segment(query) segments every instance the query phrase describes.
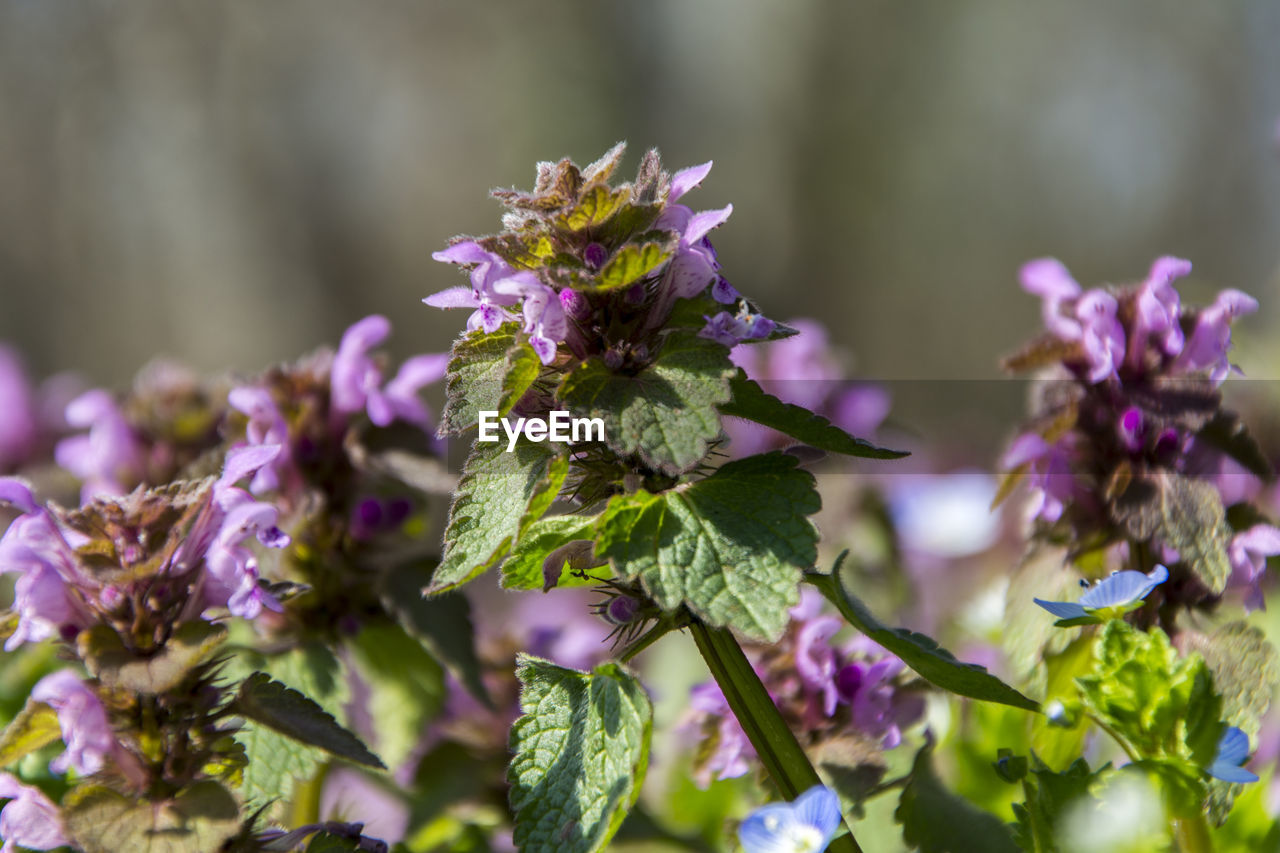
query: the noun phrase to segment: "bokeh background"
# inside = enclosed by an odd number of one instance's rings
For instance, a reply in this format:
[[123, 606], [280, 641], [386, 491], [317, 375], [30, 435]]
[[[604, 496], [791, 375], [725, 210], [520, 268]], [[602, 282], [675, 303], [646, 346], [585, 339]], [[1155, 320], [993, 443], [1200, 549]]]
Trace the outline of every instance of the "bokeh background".
[[[205, 370], [259, 368], [336, 339], [349, 322], [376, 310], [394, 319], [396, 354], [445, 350], [464, 318], [422, 307], [420, 298], [460, 279], [429, 256], [454, 234], [497, 231], [499, 210], [488, 188], [531, 185], [535, 161], [569, 156], [585, 164], [621, 138], [633, 145], [623, 172], [632, 172], [644, 148], [658, 146], [672, 167], [714, 159], [717, 167], [691, 202], [706, 208], [733, 201], [735, 216], [715, 237], [728, 278], [774, 317], [817, 316], [827, 324], [859, 376], [893, 380], [995, 379], [998, 359], [1038, 328], [1038, 301], [1017, 290], [1016, 269], [1027, 258], [1053, 253], [1086, 283], [1140, 279], [1155, 256], [1169, 252], [1194, 260], [1195, 273], [1183, 293], [1200, 302], [1227, 285], [1259, 296], [1264, 308], [1239, 326], [1237, 356], [1254, 378], [1278, 372], [1265, 341], [1280, 316], [1276, 267], [1280, 254], [1280, 4], [1268, 1], [1169, 5], [1161, 0], [1071, 3], [710, 0], [706, 2], [241, 2], [6, 0], [0, 4], [0, 337], [21, 349], [36, 377], [75, 368], [91, 383], [119, 386], [158, 352]], [[971, 396], [933, 381], [917, 387], [918, 406], [950, 411]], [[1011, 413], [983, 398], [974, 415], [1008, 423]]]

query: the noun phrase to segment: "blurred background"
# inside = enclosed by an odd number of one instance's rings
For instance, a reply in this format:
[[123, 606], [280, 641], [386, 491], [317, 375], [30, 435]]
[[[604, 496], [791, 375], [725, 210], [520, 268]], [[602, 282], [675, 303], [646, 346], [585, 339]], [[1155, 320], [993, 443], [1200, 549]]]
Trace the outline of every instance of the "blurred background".
[[[584, 165], [621, 138], [632, 144], [622, 173], [631, 174], [643, 149], [657, 145], [672, 168], [714, 159], [717, 166], [691, 201], [697, 209], [734, 203], [734, 216], [715, 236], [727, 277], [773, 317], [821, 317], [860, 377], [894, 380], [995, 379], [998, 359], [1038, 329], [1038, 300], [1018, 290], [1017, 267], [1032, 256], [1057, 255], [1085, 285], [1141, 279], [1155, 256], [1174, 253], [1196, 264], [1183, 295], [1202, 303], [1226, 285], [1257, 295], [1263, 310], [1239, 326], [1237, 358], [1252, 377], [1274, 376], [1278, 366], [1261, 344], [1280, 316], [1276, 266], [1280, 256], [1280, 4], [1265, 1], [1170, 6], [1160, 0], [1063, 4], [711, 0], [707, 2], [367, 3], [4, 0], [0, 15], [0, 338], [22, 351], [36, 377], [74, 367], [93, 383], [120, 386], [158, 352], [202, 369], [256, 369], [337, 339], [347, 324], [373, 311], [393, 318], [395, 354], [445, 350], [465, 318], [421, 306], [421, 297], [462, 280], [429, 256], [455, 234], [499, 230], [491, 186], [532, 186], [535, 161], [569, 156]], [[939, 395], [933, 382], [920, 405], [951, 410], [966, 394]], [[974, 417], [1012, 418], [983, 400]]]

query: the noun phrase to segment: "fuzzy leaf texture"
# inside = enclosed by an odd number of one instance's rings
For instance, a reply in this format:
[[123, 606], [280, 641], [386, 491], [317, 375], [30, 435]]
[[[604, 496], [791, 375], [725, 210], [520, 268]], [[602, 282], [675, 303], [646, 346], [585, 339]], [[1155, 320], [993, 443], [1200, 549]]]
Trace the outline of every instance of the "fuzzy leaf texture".
[[1134, 474], [1124, 491], [1114, 500], [1111, 509], [1113, 516], [1133, 539], [1144, 542], [1155, 539], [1177, 551], [1181, 562], [1189, 566], [1199, 580], [1214, 594], [1221, 594], [1232, 572], [1226, 546], [1232, 532], [1227, 522], [1219, 493], [1211, 482], [1189, 478], [1173, 472], [1161, 470]]
[[849, 591], [840, 574], [843, 554], [830, 575], [809, 572], [804, 579], [815, 586], [839, 611], [848, 622], [881, 646], [899, 657], [920, 676], [936, 686], [958, 695], [1005, 704], [1033, 711], [1039, 710], [1039, 704], [1021, 694], [979, 665], [961, 662], [926, 635], [898, 628], [891, 628], [878, 621], [860, 600]]
[[917, 754], [908, 783], [903, 790], [895, 818], [903, 827], [903, 839], [923, 853], [1017, 853], [1018, 849], [1005, 825], [995, 816], [978, 808], [945, 787], [934, 771], [931, 758], [932, 742], [928, 742]]
[[449, 363], [446, 384], [446, 402], [438, 431], [441, 437], [460, 433], [477, 425], [480, 410], [497, 410], [500, 417], [508, 413], [538, 375], [529, 358], [530, 353], [536, 363], [537, 357], [528, 343], [519, 340], [519, 327], [514, 323], [506, 323], [489, 335], [478, 329], [468, 333], [454, 343]]
[[282, 734], [304, 743], [321, 748], [334, 755], [354, 762], [378, 768], [384, 768], [382, 761], [370, 752], [361, 741], [314, 701], [297, 691], [273, 680], [268, 674], [259, 672], [252, 675], [242, 683], [232, 704], [234, 713], [267, 726]]
[[576, 672], [533, 657], [521, 656], [517, 673], [522, 685], [521, 716], [512, 728], [511, 743], [514, 754], [507, 776], [511, 782], [510, 803], [515, 816], [514, 842], [525, 853], [584, 853], [605, 849], [638, 795], [646, 768], [652, 730], [652, 706], [640, 683], [618, 664], [606, 663], [589, 673]]
[[1104, 625], [1095, 650], [1095, 666], [1090, 674], [1076, 678], [1084, 708], [1130, 744], [1138, 757], [1154, 759], [1169, 758], [1189, 760], [1202, 767], [1212, 760], [1221, 730], [1221, 701], [1214, 692], [1210, 672], [1198, 653], [1182, 658], [1159, 627], [1145, 633], [1120, 620], [1112, 620]]
[[798, 468], [795, 458], [776, 452], [729, 462], [707, 478], [657, 495], [644, 491], [613, 497], [601, 518], [597, 537], [596, 556], [609, 559], [618, 575], [639, 577], [647, 593], [666, 611], [685, 604], [708, 625], [730, 627], [753, 639], [776, 641], [789, 623], [789, 609], [797, 603], [801, 571], [815, 562], [817, 530], [807, 517], [822, 507], [812, 474]]
[[740, 371], [731, 383], [732, 400], [719, 407], [722, 414], [746, 419], [768, 427], [820, 450], [858, 457], [880, 459], [897, 459], [910, 454], [879, 447], [863, 439], [853, 437], [827, 419], [800, 406], [789, 404], [767, 393], [755, 382]]
[[563, 456], [556, 458], [557, 446], [522, 440], [508, 453], [505, 441], [475, 444], [468, 460], [452, 507], [444, 539], [444, 555], [426, 592], [432, 594], [458, 587], [482, 573], [502, 558], [521, 530], [547, 510], [563, 484], [568, 469]]
[[205, 853], [219, 849], [223, 842], [235, 835], [241, 824], [238, 804], [228, 790], [216, 782], [204, 781], [195, 784], [172, 799], [156, 803], [125, 795], [100, 785], [89, 785], [75, 790], [67, 795], [63, 813], [63, 821], [67, 834], [84, 853]]
[[[535, 590], [545, 588], [548, 582], [545, 564], [556, 549], [572, 541], [595, 539], [594, 531], [598, 518], [593, 516], [561, 515], [542, 518], [528, 526], [502, 567], [502, 586], [506, 588]], [[554, 586], [578, 586], [599, 584], [599, 576], [609, 576], [608, 568], [590, 573], [587, 579], [578, 578], [567, 571], [561, 571]], [[563, 564], [554, 568], [563, 570]]]
[[656, 360], [634, 375], [613, 372], [599, 356], [586, 361], [563, 379], [556, 396], [577, 417], [602, 418], [606, 443], [616, 453], [623, 456], [638, 454], [647, 466], [672, 476], [687, 472], [704, 459], [710, 443], [721, 434], [721, 423], [716, 407], [730, 401], [729, 379], [737, 369], [728, 359], [728, 350], [718, 343], [684, 332], [668, 336]]

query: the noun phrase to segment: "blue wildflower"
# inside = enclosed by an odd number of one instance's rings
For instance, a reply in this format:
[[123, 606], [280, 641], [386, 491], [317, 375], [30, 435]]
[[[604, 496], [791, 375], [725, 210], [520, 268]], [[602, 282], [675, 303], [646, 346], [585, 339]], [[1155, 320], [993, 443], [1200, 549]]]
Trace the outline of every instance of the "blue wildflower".
[[1249, 739], [1246, 733], [1234, 726], [1228, 726], [1224, 732], [1218, 743], [1216, 754], [1212, 763], [1206, 770], [1209, 775], [1221, 780], [1234, 783], [1248, 783], [1258, 781], [1259, 777], [1241, 766], [1249, 758]]
[[1122, 615], [1140, 606], [1140, 602], [1157, 586], [1169, 578], [1167, 567], [1157, 564], [1149, 574], [1131, 570], [1116, 572], [1087, 590], [1077, 602], [1054, 602], [1034, 599], [1035, 603], [1061, 619], [1067, 620], [1083, 619], [1096, 622]]
[[840, 824], [841, 817], [838, 796], [829, 788], [818, 784], [804, 793], [791, 803], [772, 803], [755, 810], [743, 822], [739, 830], [739, 839], [746, 853], [820, 853], [826, 849]]

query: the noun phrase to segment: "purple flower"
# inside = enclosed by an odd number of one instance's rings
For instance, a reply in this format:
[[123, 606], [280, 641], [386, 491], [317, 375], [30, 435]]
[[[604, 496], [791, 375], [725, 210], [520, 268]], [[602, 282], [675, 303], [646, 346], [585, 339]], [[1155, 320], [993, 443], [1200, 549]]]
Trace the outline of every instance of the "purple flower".
[[1060, 441], [1050, 444], [1039, 434], [1033, 432], [1024, 434], [1015, 440], [1002, 458], [1001, 467], [1007, 470], [1029, 465], [1029, 483], [1036, 494], [1029, 510], [1032, 518], [1038, 518], [1049, 523], [1054, 523], [1062, 516], [1065, 506], [1076, 494], [1075, 478], [1071, 470], [1071, 462], [1073, 455], [1065, 441]]
[[420, 388], [443, 377], [448, 359], [447, 355], [425, 355], [406, 360], [396, 377], [383, 387], [381, 370], [368, 352], [384, 341], [390, 334], [390, 322], [380, 315], [371, 315], [352, 325], [344, 334], [332, 363], [330, 381], [332, 411], [339, 417], [349, 416], [364, 408], [374, 425], [385, 427], [398, 418], [426, 428], [428, 424], [428, 413], [418, 394]]
[[1085, 293], [1077, 302], [1076, 311], [1082, 330], [1081, 340], [1089, 369], [1088, 377], [1090, 382], [1096, 383], [1117, 375], [1117, 371], [1125, 355], [1125, 336], [1123, 327], [1117, 317], [1118, 304], [1114, 296], [1100, 289], [1093, 289]]
[[459, 287], [449, 288], [427, 297], [423, 301], [432, 307], [443, 308], [467, 307], [475, 309], [467, 323], [468, 330], [482, 329], [487, 333], [491, 333], [512, 316], [505, 310], [518, 303], [518, 297], [497, 292], [495, 284], [517, 273], [499, 256], [485, 250], [475, 241], [463, 241], [432, 255], [433, 259], [441, 262], [471, 265], [470, 277], [471, 288]]
[[543, 283], [531, 272], [519, 272], [506, 277], [494, 284], [493, 288], [497, 293], [522, 298], [523, 331], [530, 335], [530, 343], [544, 365], [554, 361], [558, 344], [565, 340], [568, 330], [568, 323], [562, 302], [554, 290]]
[[741, 777], [750, 770], [749, 761], [755, 758], [755, 750], [732, 712], [722, 691], [714, 681], [693, 686], [690, 692], [690, 708], [696, 725], [708, 720], [715, 721], [716, 731], [713, 752], [694, 771], [695, 784], [704, 789], [709, 786], [713, 778], [720, 780]]
[[818, 784], [802, 794], [792, 803], [772, 803], [756, 809], [741, 824], [738, 835], [745, 853], [819, 853], [825, 851], [841, 822], [839, 799], [834, 790]]
[[13, 469], [26, 458], [37, 438], [38, 422], [35, 398], [17, 353], [6, 346], [0, 344], [0, 472]]
[[55, 449], [55, 458], [58, 464], [82, 480], [82, 501], [101, 495], [114, 496], [126, 493], [141, 476], [143, 467], [143, 447], [111, 395], [106, 391], [95, 389], [81, 394], [68, 404], [65, 415], [69, 425], [75, 428], [88, 428], [87, 434], [68, 437], [59, 442]]
[[36, 787], [22, 784], [17, 778], [7, 772], [0, 772], [0, 798], [9, 800], [0, 811], [0, 837], [4, 842], [0, 853], [17, 853], [17, 847], [38, 850], [51, 850], [71, 843], [63, 832], [60, 809]]
[[43, 678], [31, 689], [31, 699], [48, 705], [56, 712], [66, 750], [51, 762], [50, 769], [60, 774], [72, 770], [81, 775], [93, 774], [102, 769], [105, 759], [116, 751], [118, 747], [103, 706], [96, 693], [86, 685], [71, 670], [60, 670]]
[[1265, 609], [1265, 602], [1261, 589], [1261, 581], [1268, 557], [1280, 555], [1280, 529], [1270, 525], [1258, 524], [1234, 535], [1228, 544], [1228, 553], [1232, 569], [1230, 581], [1233, 586], [1243, 586], [1248, 588], [1244, 603], [1246, 612], [1257, 609]]
[[795, 643], [795, 666], [805, 687], [821, 696], [823, 713], [830, 718], [835, 712], [839, 696], [836, 682], [837, 668], [836, 651], [826, 642], [843, 627], [842, 621], [834, 616], [821, 616], [805, 622], [797, 633]]
[[767, 338], [776, 329], [776, 323], [762, 315], [733, 315], [725, 311], [721, 311], [713, 317], [704, 317], [707, 322], [703, 329], [697, 333], [699, 337], [708, 338], [731, 348], [745, 340]]
[[250, 445], [277, 445], [280, 449], [273, 462], [258, 469], [250, 486], [251, 492], [258, 493], [279, 488], [281, 471], [288, 466], [290, 456], [289, 429], [288, 424], [268, 389], [251, 386], [243, 386], [232, 389], [228, 396], [229, 405], [247, 416], [246, 436]]
[[1205, 772], [1218, 779], [1232, 783], [1250, 783], [1259, 781], [1259, 776], [1241, 767], [1249, 757], [1249, 739], [1247, 734], [1237, 727], [1227, 726], [1219, 741], [1214, 759]]
[[1129, 342], [1129, 361], [1134, 366], [1140, 363], [1142, 352], [1151, 337], [1156, 337], [1164, 354], [1171, 357], [1176, 356], [1183, 350], [1184, 338], [1180, 322], [1180, 297], [1172, 282], [1190, 273], [1192, 266], [1189, 261], [1169, 256], [1158, 258], [1153, 264], [1148, 277], [1139, 290], [1136, 299], [1134, 323]]
[[1025, 291], [1042, 298], [1042, 315], [1045, 326], [1051, 333], [1064, 340], [1078, 340], [1082, 333], [1081, 325], [1074, 317], [1064, 314], [1062, 310], [1065, 303], [1078, 297], [1081, 293], [1081, 288], [1062, 263], [1055, 258], [1042, 258], [1025, 263], [1020, 272], [1021, 285]]
[[1210, 368], [1210, 380], [1216, 384], [1221, 383], [1232, 369], [1227, 354], [1231, 344], [1231, 325], [1236, 318], [1255, 312], [1258, 307], [1257, 301], [1243, 292], [1231, 288], [1220, 292], [1214, 303], [1200, 311], [1190, 338], [1186, 343], [1175, 366], [1189, 373]]
[[[705, 211], [695, 214], [685, 205], [669, 204], [655, 223], [654, 228], [677, 232], [679, 236], [676, 250], [663, 275], [663, 287], [677, 298], [689, 298], [697, 295], [719, 279], [719, 264], [706, 234], [724, 223], [732, 213], [732, 204], [722, 209]], [[727, 296], [728, 292], [722, 287], [719, 292], [721, 296]]]
[[0, 478], [0, 502], [10, 503], [23, 511], [23, 515], [13, 521], [0, 539], [0, 574], [15, 572], [21, 574], [15, 585], [15, 596], [12, 608], [19, 616], [18, 627], [5, 643], [5, 651], [11, 651], [26, 641], [34, 642], [68, 633], [72, 635], [88, 624], [88, 615], [71, 591], [69, 584], [89, 585], [77, 568], [74, 550], [48, 511], [36, 503], [28, 487], [16, 478]]
[[1090, 619], [1096, 622], [1119, 616], [1136, 608], [1154, 588], [1167, 580], [1169, 576], [1167, 567], [1158, 564], [1147, 574], [1132, 570], [1115, 572], [1086, 591], [1077, 602], [1052, 602], [1034, 598], [1036, 604], [1063, 620]]

